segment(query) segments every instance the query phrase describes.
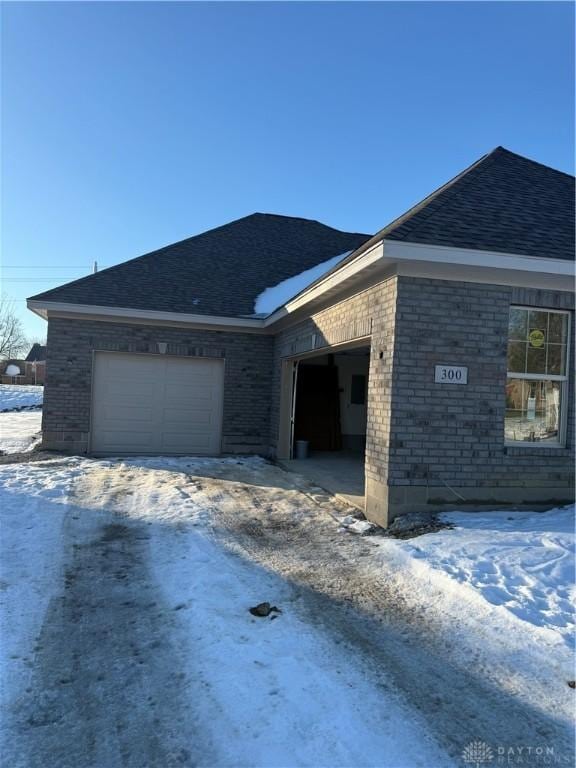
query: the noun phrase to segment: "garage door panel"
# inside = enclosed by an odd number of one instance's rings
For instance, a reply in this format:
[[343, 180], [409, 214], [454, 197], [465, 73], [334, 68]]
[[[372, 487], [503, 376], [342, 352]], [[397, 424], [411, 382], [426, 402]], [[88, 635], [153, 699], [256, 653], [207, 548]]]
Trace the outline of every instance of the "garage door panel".
[[114, 453], [205, 453], [218, 453], [220, 449], [223, 389], [223, 361], [204, 358], [177, 358], [117, 353], [96, 353], [94, 365], [92, 428], [91, 448], [93, 452]]
[[110, 419], [102, 422], [100, 431], [110, 434], [116, 432], [120, 433], [126, 431], [137, 433], [141, 433], [152, 432], [155, 427], [153, 420], [142, 421], [135, 418], [133, 420], [122, 418]]
[[153, 450], [154, 440], [154, 434], [148, 430], [130, 430], [122, 428], [108, 431], [103, 430], [99, 435], [100, 450], [121, 451], [128, 451], [141, 450], [146, 447], [148, 447]]
[[205, 400], [212, 399], [215, 395], [215, 384], [213, 380], [208, 381], [179, 383], [173, 382], [166, 383], [166, 395], [169, 400], [175, 399], [182, 400], [187, 400], [189, 397], [191, 401], [199, 399]]
[[215, 452], [215, 448], [212, 447], [213, 442], [210, 433], [204, 435], [196, 434], [192, 437], [183, 435], [179, 433], [164, 432], [162, 446], [163, 450], [170, 452], [176, 452], [180, 453], [190, 451], [194, 453], [208, 453]]
[[163, 410], [163, 418], [164, 424], [168, 427], [182, 424], [195, 425], [199, 428], [204, 427], [211, 427], [214, 423], [215, 419], [215, 415], [212, 411], [194, 408], [195, 409], [179, 409], [171, 407]]
[[118, 404], [112, 404], [103, 406], [102, 413], [102, 422], [110, 422], [110, 426], [123, 422], [133, 421], [138, 422], [144, 421], [148, 424], [154, 422], [154, 409], [150, 406], [144, 407], [142, 406]]
[[128, 377], [132, 378], [135, 371], [141, 372], [146, 371], [157, 371], [159, 365], [163, 365], [167, 358], [157, 358], [151, 355], [144, 355], [116, 353], [103, 353], [97, 353], [101, 362], [99, 364], [105, 366], [108, 370], [113, 371], [118, 375], [125, 373]]
[[153, 397], [158, 389], [158, 384], [154, 379], [149, 382], [141, 381], [132, 381], [128, 378], [124, 378], [106, 382], [103, 389], [106, 395], [115, 399], [115, 401], [129, 403], [134, 401], [139, 402], [143, 402], [148, 398]]

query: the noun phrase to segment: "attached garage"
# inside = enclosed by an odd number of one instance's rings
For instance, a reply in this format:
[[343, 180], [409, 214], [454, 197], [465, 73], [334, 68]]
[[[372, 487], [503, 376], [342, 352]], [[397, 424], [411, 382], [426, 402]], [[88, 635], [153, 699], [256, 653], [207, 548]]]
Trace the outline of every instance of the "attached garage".
[[92, 422], [91, 429], [91, 451], [102, 454], [219, 454], [221, 445], [224, 364], [222, 360], [206, 358], [187, 358], [152, 355], [97, 352], [94, 357]]
[[300, 473], [316, 465], [314, 483], [356, 499], [370, 520], [386, 526], [396, 515], [488, 504], [570, 503], [574, 488], [574, 376], [569, 357], [574, 328], [573, 262], [574, 258], [574, 178], [498, 147], [374, 235], [341, 232], [312, 220], [256, 213], [33, 297], [27, 305], [48, 322], [46, 374], [42, 422], [42, 449], [78, 454], [119, 455], [263, 455], [290, 462], [295, 441], [308, 442], [310, 457], [297, 463]]

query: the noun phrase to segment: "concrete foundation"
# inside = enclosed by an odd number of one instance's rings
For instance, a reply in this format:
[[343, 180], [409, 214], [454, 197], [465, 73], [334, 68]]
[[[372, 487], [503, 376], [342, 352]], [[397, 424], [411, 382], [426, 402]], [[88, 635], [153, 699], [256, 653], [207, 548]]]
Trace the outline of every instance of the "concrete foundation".
[[566, 488], [546, 487], [491, 486], [475, 487], [454, 487], [450, 489], [444, 486], [391, 486], [372, 480], [366, 480], [366, 507], [365, 512], [367, 519], [383, 527], [387, 527], [394, 518], [402, 514], [461, 510], [471, 511], [489, 508], [493, 509], [499, 506], [531, 509], [538, 508], [548, 508], [574, 503], [575, 493]]

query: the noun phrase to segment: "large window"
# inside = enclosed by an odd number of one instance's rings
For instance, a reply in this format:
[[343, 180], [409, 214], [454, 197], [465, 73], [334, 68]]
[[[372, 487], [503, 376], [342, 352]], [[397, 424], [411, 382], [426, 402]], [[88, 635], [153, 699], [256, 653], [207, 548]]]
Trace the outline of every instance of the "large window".
[[516, 307], [512, 307], [510, 313], [508, 347], [508, 373], [506, 397], [505, 438], [508, 443], [538, 443], [544, 445], [559, 445], [562, 439], [563, 412], [566, 393], [569, 321], [569, 314], [564, 312]]

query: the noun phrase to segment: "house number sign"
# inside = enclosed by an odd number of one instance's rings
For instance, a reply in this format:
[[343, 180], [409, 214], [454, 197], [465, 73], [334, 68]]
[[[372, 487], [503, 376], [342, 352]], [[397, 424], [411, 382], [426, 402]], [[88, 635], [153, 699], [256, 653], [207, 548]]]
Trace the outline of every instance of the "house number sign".
[[462, 384], [464, 385], [468, 383], [468, 366], [463, 366], [435, 365], [435, 383], [448, 384]]

